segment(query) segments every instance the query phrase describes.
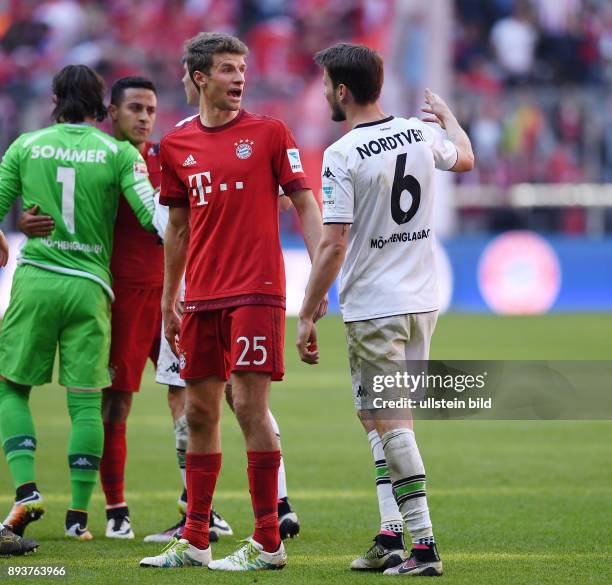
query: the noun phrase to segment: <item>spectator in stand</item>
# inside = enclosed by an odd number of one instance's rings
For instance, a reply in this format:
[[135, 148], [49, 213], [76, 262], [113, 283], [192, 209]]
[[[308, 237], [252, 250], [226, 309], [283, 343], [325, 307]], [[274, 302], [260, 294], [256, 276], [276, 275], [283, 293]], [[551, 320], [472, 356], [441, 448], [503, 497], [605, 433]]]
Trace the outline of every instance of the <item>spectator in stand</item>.
[[517, 83], [529, 80], [532, 74], [536, 46], [538, 39], [538, 33], [533, 21], [533, 16], [528, 3], [520, 0], [517, 4], [515, 12], [512, 16], [499, 20], [492, 28], [490, 38], [498, 61], [509, 83]]

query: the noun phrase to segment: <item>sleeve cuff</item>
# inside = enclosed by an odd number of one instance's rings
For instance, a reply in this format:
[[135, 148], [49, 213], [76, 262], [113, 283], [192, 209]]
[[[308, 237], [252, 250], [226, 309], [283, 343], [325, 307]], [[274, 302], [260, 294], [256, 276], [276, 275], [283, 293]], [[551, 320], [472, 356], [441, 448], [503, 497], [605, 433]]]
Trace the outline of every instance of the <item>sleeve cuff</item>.
[[328, 218], [323, 218], [323, 223], [324, 225], [329, 224], [341, 224], [345, 225], [348, 224], [352, 225], [354, 222], [353, 218], [344, 218], [334, 217], [330, 217]]
[[281, 186], [285, 195], [289, 195], [298, 190], [310, 189], [307, 180], [304, 178], [298, 178], [282, 185]]
[[167, 196], [159, 196], [159, 204], [169, 207], [189, 207], [189, 199], [179, 198], [165, 195]]
[[452, 169], [457, 163], [458, 162], [459, 154], [457, 149], [456, 146], [453, 145], [455, 150], [455, 159], [453, 163], [446, 169], [444, 170], [448, 171]]

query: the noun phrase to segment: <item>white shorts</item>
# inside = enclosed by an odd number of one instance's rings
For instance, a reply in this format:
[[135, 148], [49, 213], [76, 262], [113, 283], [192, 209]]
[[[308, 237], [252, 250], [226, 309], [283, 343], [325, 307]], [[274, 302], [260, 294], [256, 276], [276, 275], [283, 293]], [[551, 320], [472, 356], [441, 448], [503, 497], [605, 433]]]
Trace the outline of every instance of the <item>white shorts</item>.
[[[155, 379], [157, 383], [165, 385], [175, 386], [184, 388], [186, 385], [184, 380], [180, 376], [179, 361], [172, 351], [165, 337], [164, 324], [162, 319], [160, 350], [158, 359]], [[180, 291], [180, 300], [183, 301], [185, 293], [185, 280], [183, 276]]]
[[374, 369], [378, 372], [391, 372], [407, 361], [428, 361], [431, 340], [438, 317], [438, 311], [399, 315], [368, 320], [345, 323], [353, 392], [356, 410], [373, 409], [372, 401], [377, 396], [367, 389], [372, 386], [371, 373]]
[[165, 385], [176, 386], [184, 388], [186, 384], [184, 380], [180, 377], [179, 361], [172, 351], [165, 337], [163, 322], [162, 324], [160, 350], [158, 359], [155, 379], [157, 383]]

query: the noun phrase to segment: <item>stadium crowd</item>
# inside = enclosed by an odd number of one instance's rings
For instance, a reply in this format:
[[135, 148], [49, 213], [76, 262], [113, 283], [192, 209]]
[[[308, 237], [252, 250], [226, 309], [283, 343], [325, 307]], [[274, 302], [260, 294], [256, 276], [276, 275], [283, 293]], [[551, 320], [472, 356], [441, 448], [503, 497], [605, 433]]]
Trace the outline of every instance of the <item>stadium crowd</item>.
[[48, 122], [48, 94], [51, 77], [62, 66], [72, 63], [84, 63], [96, 69], [109, 82], [124, 75], [145, 74], [154, 80], [162, 96], [158, 124], [161, 133], [167, 132], [186, 111], [179, 81], [182, 76], [181, 53], [183, 41], [201, 30], [213, 30], [241, 35], [251, 48], [249, 92], [249, 105], [256, 110], [265, 101], [265, 111], [291, 121], [300, 119], [288, 105], [288, 99], [300, 96], [311, 79], [320, 77], [312, 57], [313, 53], [339, 36], [348, 39], [360, 39], [390, 12], [390, 4], [384, 1], [344, 0], [160, 0], [153, 1], [97, 0], [11, 0], [6, 5], [4, 15], [0, 6], [0, 84], [4, 89], [0, 107], [0, 119], [4, 143], [22, 131], [41, 126]]
[[604, 0], [457, 0], [454, 58], [457, 97], [461, 103], [462, 121], [469, 129], [479, 163], [476, 171], [463, 179], [472, 183], [507, 185], [520, 182], [547, 183], [603, 182], [612, 180], [612, 100], [605, 95], [612, 82], [612, 4]]
[[[84, 63], [97, 70], [110, 86], [115, 79], [127, 75], [145, 75], [154, 81], [158, 89], [160, 106], [157, 118], [157, 137], [162, 136], [191, 111], [185, 106], [181, 78], [183, 74], [181, 54], [183, 41], [202, 30], [214, 30], [238, 35], [246, 41], [251, 51], [247, 107], [286, 120], [302, 146], [302, 159], [310, 175], [317, 175], [323, 144], [330, 141], [308, 121], [314, 108], [323, 120], [327, 115], [321, 102], [320, 73], [312, 58], [314, 52], [339, 37], [359, 42], [369, 42], [382, 31], [392, 15], [392, 3], [385, 0], [163, 0], [147, 1], [107, 0], [10, 0], [0, 6], [0, 86], [4, 89], [0, 98], [0, 153], [19, 133], [48, 125], [52, 105], [48, 97], [52, 75], [69, 63]], [[296, 219], [289, 214], [283, 217], [282, 230], [291, 231], [297, 228]]]
[[[394, 0], [138, 0], [8, 0], [0, 11], [0, 153], [20, 132], [47, 125], [51, 108], [47, 93], [53, 73], [68, 63], [85, 63], [98, 70], [109, 83], [122, 75], [143, 74], [153, 78], [159, 90], [160, 106], [157, 125], [159, 137], [187, 114], [182, 95], [180, 53], [183, 40], [202, 30], [218, 30], [240, 35], [251, 48], [248, 107], [286, 120], [302, 146], [304, 165], [310, 175], [316, 172], [323, 148], [337, 136], [326, 135], [325, 125], [313, 124], [311, 120], [327, 116], [321, 108], [319, 74], [311, 55], [337, 37], [377, 46], [389, 37], [396, 8]], [[608, 0], [456, 0], [454, 7], [454, 100], [460, 121], [469, 131], [479, 163], [475, 171], [458, 179], [466, 183], [505, 186], [520, 182], [551, 183], [612, 181], [612, 98], [605, 96], [612, 80], [612, 6]], [[291, 231], [295, 224], [289, 216], [283, 219], [283, 228]], [[400, 58], [411, 59], [408, 50]]]

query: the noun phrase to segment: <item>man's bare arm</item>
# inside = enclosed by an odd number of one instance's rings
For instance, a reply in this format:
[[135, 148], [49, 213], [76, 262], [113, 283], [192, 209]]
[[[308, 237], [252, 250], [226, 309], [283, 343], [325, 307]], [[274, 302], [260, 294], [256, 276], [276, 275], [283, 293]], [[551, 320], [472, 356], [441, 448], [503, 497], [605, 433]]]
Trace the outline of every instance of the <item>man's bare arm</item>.
[[[322, 219], [320, 210], [313, 193], [310, 189], [296, 191], [290, 195], [291, 201], [295, 207], [299, 217], [302, 227], [305, 244], [312, 262], [318, 245], [321, 238], [322, 228]], [[327, 295], [323, 295], [314, 317], [315, 322], [320, 319], [327, 313], [328, 303]]]
[[23, 210], [23, 211], [18, 221], [17, 228], [29, 238], [38, 237], [44, 237], [51, 234], [55, 227], [55, 223], [52, 217], [48, 215], [39, 215], [40, 207], [35, 205], [29, 209]]
[[450, 170], [454, 172], [465, 172], [473, 169], [475, 161], [470, 139], [459, 123], [447, 104], [441, 97], [426, 88], [425, 95], [426, 106], [421, 110], [430, 115], [422, 121], [436, 123], [445, 129], [449, 140], [455, 145], [458, 155], [457, 162]]
[[302, 228], [305, 243], [312, 261], [315, 252], [320, 240], [322, 231], [322, 219], [320, 211], [313, 193], [310, 189], [298, 190], [289, 195], [291, 201], [295, 207], [299, 217]]
[[165, 335], [174, 353], [177, 354], [176, 340], [180, 330], [180, 316], [177, 310], [177, 304], [179, 292], [186, 265], [190, 233], [190, 209], [185, 207], [175, 207], [169, 209], [169, 219], [164, 238], [164, 256], [165, 260], [164, 277], [164, 285], [162, 297], [162, 312], [165, 328]]
[[350, 229], [350, 224], [328, 224], [323, 227], [323, 234], [315, 255], [302, 306], [299, 314], [298, 329], [296, 344], [301, 359], [307, 363], [314, 364], [318, 362], [318, 350], [308, 345], [316, 340], [314, 325], [317, 309], [333, 284], [339, 272], [345, 257]]
[[291, 199], [287, 196], [284, 195], [279, 197], [279, 206], [281, 211], [284, 212], [288, 211], [292, 206], [292, 204]]

